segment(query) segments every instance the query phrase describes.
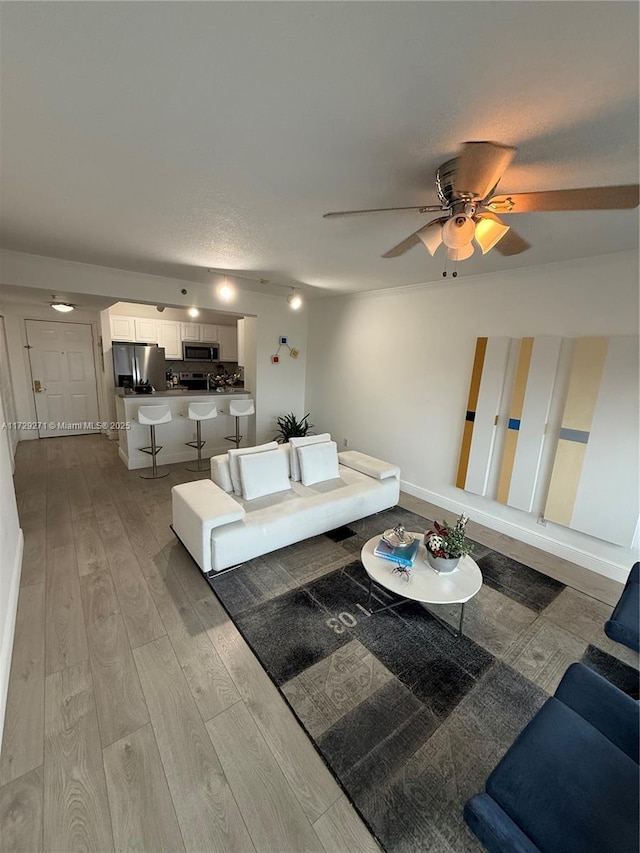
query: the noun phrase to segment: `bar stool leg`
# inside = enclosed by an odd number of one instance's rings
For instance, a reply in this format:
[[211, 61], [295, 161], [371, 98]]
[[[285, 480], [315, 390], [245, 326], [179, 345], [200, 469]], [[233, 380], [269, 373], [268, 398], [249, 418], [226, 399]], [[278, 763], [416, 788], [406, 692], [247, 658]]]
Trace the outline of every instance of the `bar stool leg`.
[[202, 463], [202, 454], [201, 452], [202, 448], [206, 442], [201, 440], [201, 421], [196, 419], [196, 442], [186, 442], [186, 445], [197, 448], [197, 463], [194, 465], [190, 465], [186, 466], [186, 470], [197, 472], [199, 472], [207, 469]]
[[168, 476], [169, 470], [158, 473], [157, 462], [156, 458], [163, 446], [158, 447], [156, 443], [155, 430], [155, 425], [151, 424], [150, 427], [150, 433], [151, 445], [147, 448], [140, 448], [141, 451], [149, 454], [152, 458], [152, 474], [147, 473], [148, 468], [139, 474], [140, 478], [151, 479], [162, 478]]
[[235, 443], [236, 450], [239, 448], [243, 437], [240, 433], [239, 416], [235, 415], [235, 434], [232, 436], [228, 436], [224, 439]]

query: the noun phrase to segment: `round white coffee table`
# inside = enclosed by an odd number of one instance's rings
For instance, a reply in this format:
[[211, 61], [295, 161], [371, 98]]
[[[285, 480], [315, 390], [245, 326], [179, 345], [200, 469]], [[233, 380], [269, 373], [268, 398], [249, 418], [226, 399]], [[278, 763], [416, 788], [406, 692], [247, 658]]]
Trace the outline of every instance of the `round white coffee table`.
[[[426, 550], [422, 542], [422, 534], [412, 533], [421, 542], [409, 574], [397, 570], [393, 562], [375, 555], [374, 550], [381, 538], [380, 534], [373, 537], [364, 544], [361, 553], [361, 560], [369, 579], [369, 595], [367, 607], [372, 614], [410, 601], [414, 601], [425, 604], [452, 604], [456, 603], [461, 605], [458, 631], [431, 611], [428, 612], [439, 622], [456, 636], [461, 636], [464, 616], [464, 605], [480, 590], [483, 580], [480, 569], [475, 561], [468, 556], [461, 559], [456, 569], [447, 573], [439, 573], [426, 562]], [[373, 583], [401, 597], [400, 600], [372, 611], [371, 606], [372, 587]]]

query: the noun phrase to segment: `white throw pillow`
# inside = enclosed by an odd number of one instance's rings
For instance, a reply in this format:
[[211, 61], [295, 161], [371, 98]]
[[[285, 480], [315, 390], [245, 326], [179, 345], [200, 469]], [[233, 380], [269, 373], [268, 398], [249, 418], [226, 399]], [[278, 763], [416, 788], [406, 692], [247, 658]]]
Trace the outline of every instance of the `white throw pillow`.
[[278, 449], [260, 453], [240, 456], [239, 461], [242, 483], [242, 493], [245, 500], [250, 500], [267, 495], [288, 490], [291, 486], [288, 474], [287, 456]]
[[330, 433], [320, 434], [321, 435], [298, 437], [293, 437], [288, 440], [291, 447], [291, 479], [295, 481], [299, 481], [301, 476], [298, 453], [298, 448], [309, 445], [320, 443], [331, 442], [331, 437]]
[[339, 478], [337, 447], [336, 442], [326, 442], [322, 443], [304, 446], [298, 449], [298, 454], [301, 471], [301, 477], [303, 485], [307, 486], [328, 480]]
[[244, 448], [234, 449], [228, 451], [230, 475], [234, 493], [242, 496], [242, 487], [239, 463], [239, 457], [249, 454], [256, 454], [277, 449], [278, 443], [274, 441], [262, 445]]

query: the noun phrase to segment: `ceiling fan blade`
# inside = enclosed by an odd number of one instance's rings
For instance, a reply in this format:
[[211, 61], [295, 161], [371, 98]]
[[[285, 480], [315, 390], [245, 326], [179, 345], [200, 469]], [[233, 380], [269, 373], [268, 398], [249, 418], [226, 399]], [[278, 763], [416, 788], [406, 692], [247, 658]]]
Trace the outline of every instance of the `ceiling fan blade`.
[[382, 255], [383, 258], [394, 258], [403, 254], [416, 245], [420, 244], [420, 239], [416, 233], [412, 234], [408, 237]]
[[520, 254], [528, 249], [532, 246], [511, 227], [494, 247], [496, 251], [505, 256]]
[[495, 187], [512, 160], [516, 152], [516, 148], [491, 142], [466, 142], [457, 160], [456, 166], [455, 189], [457, 194], [468, 194], [479, 200], [486, 198]]
[[639, 203], [639, 185], [621, 185], [619, 186], [597, 187], [499, 195], [494, 197], [484, 205], [489, 210], [500, 213], [524, 213], [542, 211], [590, 210], [624, 209], [635, 208]]
[[432, 256], [441, 240], [435, 242], [427, 236], [432, 232], [435, 226], [441, 226], [442, 222], [446, 221], [446, 217], [432, 220], [424, 226], [388, 251], [381, 256], [384, 258], [394, 258], [403, 254], [414, 246], [422, 241]]
[[327, 218], [365, 214], [401, 211], [417, 211], [421, 213], [432, 212], [438, 212], [443, 210], [442, 205], [423, 205], [419, 206], [399, 207], [373, 209], [356, 210], [331, 212], [323, 214], [323, 218]]

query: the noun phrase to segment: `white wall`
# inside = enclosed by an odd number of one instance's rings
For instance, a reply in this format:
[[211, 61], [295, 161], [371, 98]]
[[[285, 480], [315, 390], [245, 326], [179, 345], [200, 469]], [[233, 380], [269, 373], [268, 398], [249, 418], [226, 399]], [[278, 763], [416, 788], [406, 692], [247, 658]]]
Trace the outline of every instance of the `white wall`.
[[[474, 520], [618, 580], [625, 580], [637, 549], [624, 549], [553, 524], [538, 525], [538, 512], [528, 514], [460, 490], [454, 487], [476, 337], [504, 335], [515, 338], [545, 334], [565, 336], [638, 334], [638, 253], [627, 252], [543, 267], [470, 278], [461, 277], [438, 284], [315, 301], [310, 306], [306, 407], [319, 430], [329, 430], [340, 445], [346, 437], [350, 446], [386, 459], [401, 466], [403, 489], [453, 512], [467, 510]], [[627, 426], [637, 431], [638, 423]]]
[[[14, 634], [23, 548], [23, 535], [19, 525], [12, 475], [12, 462], [7, 441], [3, 439], [0, 442], [0, 743], [2, 736]], [[6, 421], [0, 397], [0, 424]]]
[[[7, 251], [0, 251], [0, 280], [2, 284], [45, 289], [49, 292], [63, 292], [67, 294], [89, 294], [113, 297], [114, 301], [131, 302], [137, 301], [188, 307], [192, 305], [222, 313], [231, 311], [256, 318], [256, 368], [254, 388], [249, 383], [249, 375], [245, 374], [247, 387], [254, 391], [256, 402], [256, 441], [272, 439], [275, 429], [275, 417], [292, 410], [299, 416], [303, 414], [307, 339], [307, 310], [292, 311], [286, 301], [287, 291], [280, 296], [244, 290], [236, 283], [237, 297], [233, 304], [223, 303], [217, 296], [213, 287], [204, 284], [167, 278]], [[18, 417], [21, 421], [28, 410], [27, 401], [30, 393], [24, 375], [20, 378], [14, 373]], [[280, 365], [272, 365], [270, 356], [276, 352], [279, 335], [288, 335], [292, 345], [301, 350], [298, 359], [289, 358], [288, 353], [281, 351], [282, 359]], [[95, 317], [97, 326], [100, 330], [100, 317]], [[183, 288], [189, 292], [185, 295], [180, 293]]]

